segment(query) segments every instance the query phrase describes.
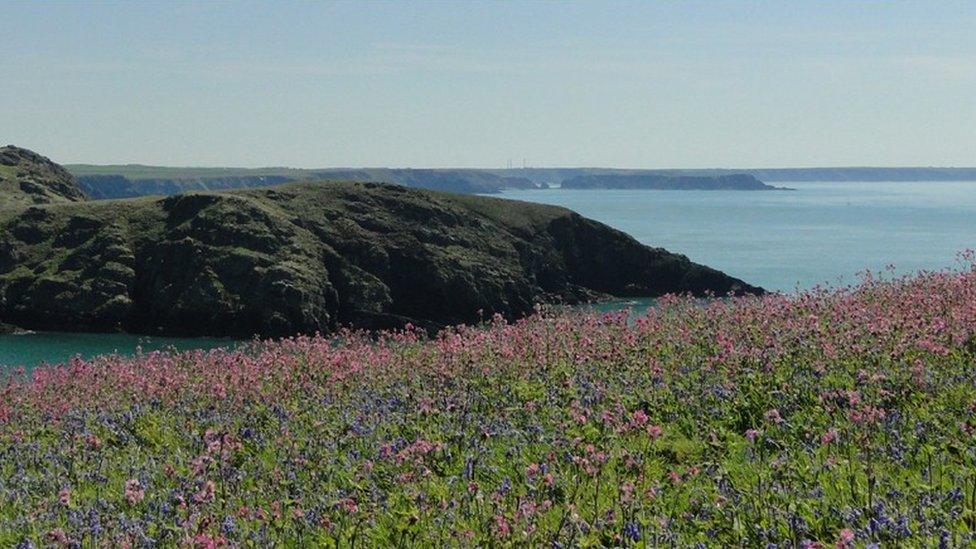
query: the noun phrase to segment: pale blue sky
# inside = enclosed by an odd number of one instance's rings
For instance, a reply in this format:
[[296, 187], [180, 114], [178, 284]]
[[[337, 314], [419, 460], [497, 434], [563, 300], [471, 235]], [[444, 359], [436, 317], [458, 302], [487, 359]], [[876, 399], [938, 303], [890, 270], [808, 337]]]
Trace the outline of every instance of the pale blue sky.
[[0, 2], [0, 141], [30, 147], [61, 162], [258, 166], [503, 166], [510, 159], [536, 166], [709, 167], [849, 165], [976, 165], [976, 2], [680, 2], [296, 3]]

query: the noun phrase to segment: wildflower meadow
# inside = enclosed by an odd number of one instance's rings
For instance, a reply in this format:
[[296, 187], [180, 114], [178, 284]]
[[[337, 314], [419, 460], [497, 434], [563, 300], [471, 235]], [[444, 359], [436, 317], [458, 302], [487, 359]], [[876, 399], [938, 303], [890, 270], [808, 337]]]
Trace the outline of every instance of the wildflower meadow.
[[13, 373], [0, 386], [0, 547], [284, 546], [591, 547], [963, 547], [973, 544], [976, 519], [976, 267], [965, 268], [902, 277], [867, 275], [855, 286], [707, 301], [669, 296], [642, 316], [547, 309], [512, 323], [497, 318], [477, 327], [455, 327], [429, 337], [416, 329], [373, 335], [354, 333], [257, 343], [239, 350], [111, 356]]

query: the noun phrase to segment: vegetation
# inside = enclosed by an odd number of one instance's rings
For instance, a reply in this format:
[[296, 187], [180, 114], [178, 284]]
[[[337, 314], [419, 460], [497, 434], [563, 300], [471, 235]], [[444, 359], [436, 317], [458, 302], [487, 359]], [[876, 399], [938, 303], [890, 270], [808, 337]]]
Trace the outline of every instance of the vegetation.
[[0, 210], [0, 320], [27, 328], [242, 336], [329, 332], [344, 326], [385, 329], [411, 323], [430, 328], [479, 320], [477, 311], [514, 317], [530, 313], [535, 302], [572, 302], [616, 296], [654, 296], [669, 292], [717, 293], [759, 291], [745, 283], [665, 250], [649, 248], [620, 232], [558, 207], [365, 183], [335, 182], [285, 185], [272, 188], [110, 201], [95, 201]]
[[348, 169], [323, 169], [317, 170], [286, 168], [264, 168], [250, 169], [228, 168], [180, 168], [134, 165], [111, 166], [72, 165], [68, 169], [78, 178], [78, 185], [87, 195], [95, 199], [127, 198], [150, 195], [171, 195], [192, 191], [225, 190], [268, 186], [301, 181], [353, 181], [395, 184], [408, 187], [462, 193], [496, 193], [505, 188], [535, 188], [536, 184], [526, 178], [480, 170], [448, 169], [400, 169], [378, 168]]
[[60, 166], [31, 151], [12, 146], [0, 147], [0, 209], [9, 208], [18, 208], [38, 204], [77, 202], [85, 200], [85, 196], [76, 186], [73, 177]]
[[64, 167], [76, 177], [103, 175], [117, 175], [132, 180], [157, 179], [199, 179], [237, 177], [262, 177], [279, 176], [297, 179], [306, 179], [309, 170], [281, 167], [257, 168], [187, 167], [171, 167], [142, 165], [138, 164], [111, 165], [69, 164]]
[[869, 275], [857, 287], [709, 301], [670, 297], [640, 318], [546, 310], [511, 325], [498, 316], [480, 327], [454, 327], [431, 339], [411, 328], [370, 339], [359, 333], [345, 333], [337, 340], [302, 337], [256, 344], [245, 350], [98, 358], [11, 376], [0, 395], [0, 545], [35, 543], [102, 545], [268, 545], [641, 546], [967, 546], [976, 530], [976, 368], [976, 266], [889, 280]]

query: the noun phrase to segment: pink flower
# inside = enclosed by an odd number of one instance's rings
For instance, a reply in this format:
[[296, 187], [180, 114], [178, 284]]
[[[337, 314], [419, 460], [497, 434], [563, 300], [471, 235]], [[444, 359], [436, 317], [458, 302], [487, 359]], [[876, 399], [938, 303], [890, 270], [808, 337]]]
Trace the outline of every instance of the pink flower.
[[831, 428], [821, 435], [820, 441], [822, 445], [826, 445], [830, 444], [834, 442], [838, 439], [838, 433], [835, 429]]
[[226, 541], [222, 536], [212, 537], [203, 533], [199, 533], [193, 539], [193, 547], [196, 549], [214, 549], [226, 545]]
[[140, 483], [137, 479], [131, 479], [126, 482], [124, 492], [124, 496], [130, 505], [135, 505], [142, 501], [145, 496], [145, 492]]
[[67, 546], [71, 543], [65, 531], [59, 527], [48, 532], [46, 536], [49, 542], [53, 544], [63, 546]]
[[657, 425], [651, 425], [647, 427], [647, 432], [651, 439], [656, 439], [663, 434], [663, 430], [661, 426]]
[[495, 526], [494, 531], [496, 536], [504, 538], [509, 536], [511, 532], [511, 528], [507, 521], [503, 515], [495, 515]]
[[340, 500], [338, 504], [339, 507], [349, 514], [354, 514], [358, 512], [358, 504], [354, 499], [350, 498], [345, 498]]
[[67, 488], [63, 488], [65, 489], [60, 490], [58, 495], [60, 504], [66, 507], [70, 506], [71, 502], [70, 495], [70, 490]]
[[636, 489], [633, 483], [627, 482], [620, 487], [620, 491], [622, 496], [623, 501], [631, 501]]
[[839, 549], [850, 547], [853, 543], [855, 538], [855, 534], [851, 529], [845, 528], [839, 532], [837, 541], [835, 546]]
[[643, 426], [647, 423], [649, 419], [646, 413], [642, 410], [635, 410], [631, 416], [630, 423], [633, 428], [639, 428]]
[[765, 412], [764, 417], [766, 420], [772, 423], [778, 424], [782, 422], [779, 410], [774, 408]]
[[192, 496], [192, 501], [199, 504], [213, 501], [215, 496], [215, 483], [212, 481], [206, 481], [199, 491]]
[[749, 429], [744, 432], [746, 437], [750, 442], [754, 442], [757, 437], [761, 435], [761, 431], [754, 429]]

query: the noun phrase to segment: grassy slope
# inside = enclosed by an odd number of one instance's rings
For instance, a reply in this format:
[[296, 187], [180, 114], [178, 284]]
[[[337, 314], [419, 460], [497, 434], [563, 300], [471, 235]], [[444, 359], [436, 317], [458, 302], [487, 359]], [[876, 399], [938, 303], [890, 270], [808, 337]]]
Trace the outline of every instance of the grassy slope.
[[973, 434], [976, 269], [886, 282], [869, 281], [860, 288], [714, 302], [669, 299], [637, 321], [621, 315], [546, 314], [512, 325], [499, 321], [425, 340], [414, 333], [395, 334], [378, 342], [354, 335], [337, 342], [316, 337], [262, 345], [248, 351], [96, 359], [14, 380], [0, 396], [0, 545], [67, 539], [88, 545], [119, 545], [127, 540], [164, 546], [184, 543], [301, 546], [448, 546], [715, 547], [862, 547], [871, 542], [894, 547], [971, 547], [976, 516]]
[[7, 166], [0, 163], [0, 210], [7, 208], [17, 208], [29, 205], [34, 202], [29, 197], [21, 192], [16, 180], [18, 170], [18, 166]]
[[609, 296], [654, 296], [676, 291], [723, 293], [748, 289], [741, 282], [662, 250], [648, 248], [624, 234], [555, 206], [409, 189], [400, 186], [345, 182], [320, 182], [224, 192], [197, 192], [172, 197], [103, 201], [0, 212], [0, 297], [6, 321], [37, 329], [118, 329], [199, 334], [285, 334], [335, 330], [339, 325], [394, 326], [409, 321], [431, 326], [475, 320], [479, 310], [513, 317], [528, 313], [537, 301], [576, 301]]

